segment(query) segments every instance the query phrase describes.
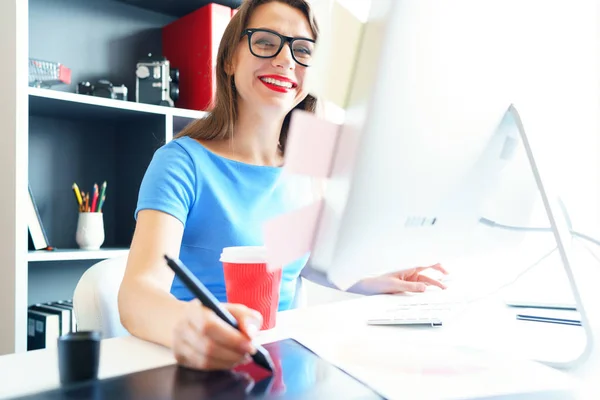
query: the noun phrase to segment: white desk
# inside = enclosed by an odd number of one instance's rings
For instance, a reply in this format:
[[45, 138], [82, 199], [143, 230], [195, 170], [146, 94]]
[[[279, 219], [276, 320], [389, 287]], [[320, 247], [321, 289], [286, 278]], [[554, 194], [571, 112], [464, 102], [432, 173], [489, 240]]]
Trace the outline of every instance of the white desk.
[[[580, 327], [515, 321], [514, 311], [488, 301], [476, 303], [450, 324], [441, 328], [411, 327], [377, 327], [365, 325], [364, 321], [373, 308], [403, 300], [393, 296], [373, 296], [315, 307], [279, 313], [277, 328], [261, 334], [259, 341], [264, 343], [288, 337], [296, 338], [320, 355], [338, 365], [390, 398], [416, 398], [442, 398], [458, 388], [461, 379], [465, 379], [461, 397], [481, 395], [483, 390], [502, 391], [508, 387], [508, 382], [516, 380], [534, 389], [551, 384], [559, 387], [567, 382], [566, 375], [535, 363], [510, 361], [509, 353], [518, 352], [518, 343], [526, 344], [528, 340], [539, 345], [547, 344], [559, 355], [566, 355], [581, 343]], [[0, 399], [52, 388], [59, 386], [56, 350], [48, 349], [0, 357]], [[131, 337], [104, 340], [102, 344], [100, 374], [101, 378], [167, 365], [175, 362], [169, 350]], [[503, 356], [481, 357], [476, 352], [462, 354], [444, 343], [462, 344], [501, 351]], [[553, 340], [559, 336], [573, 345], [557, 349]], [[480, 370], [467, 373], [474, 366]], [[479, 318], [468, 318], [476, 314]]]
[[[365, 322], [372, 311], [410, 300], [410, 296], [379, 296], [367, 297], [279, 313], [276, 329], [260, 333], [257, 341], [265, 343], [289, 337], [295, 338], [321, 356], [363, 381], [388, 398], [454, 398], [477, 397], [505, 393], [516, 385], [522, 389], [559, 388], [572, 384], [581, 398], [590, 398], [587, 393], [600, 393], [600, 382], [593, 376], [582, 379], [524, 359], [571, 360], [581, 353], [585, 340], [582, 327], [515, 320], [516, 310], [506, 307], [502, 301], [504, 293], [500, 292], [471, 303], [455, 318], [441, 328], [397, 326], [369, 326]], [[57, 353], [54, 348], [0, 357], [0, 399], [59, 387]], [[101, 350], [100, 379], [172, 364], [176, 362], [168, 349], [130, 337], [103, 340]], [[561, 266], [541, 265], [518, 281], [537, 291], [542, 290], [552, 280], [565, 284]], [[434, 290], [417, 296], [433, 299], [462, 292], [459, 284], [444, 292]], [[473, 278], [478, 282], [491, 281], [500, 286], [487, 268], [484, 275]], [[595, 259], [587, 258], [579, 261], [598, 263]], [[459, 351], [461, 345], [472, 350]], [[483, 349], [484, 353], [472, 349]]]

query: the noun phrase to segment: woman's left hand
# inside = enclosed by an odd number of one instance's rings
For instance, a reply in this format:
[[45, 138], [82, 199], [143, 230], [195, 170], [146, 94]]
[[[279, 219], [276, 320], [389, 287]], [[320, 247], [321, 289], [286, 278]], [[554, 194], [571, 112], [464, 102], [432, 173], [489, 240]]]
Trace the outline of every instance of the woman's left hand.
[[439, 281], [428, 276], [420, 274], [427, 269], [433, 269], [445, 274], [449, 273], [439, 264], [426, 267], [418, 267], [382, 275], [377, 277], [365, 278], [354, 285], [347, 291], [369, 295], [378, 294], [393, 294], [403, 292], [424, 292], [429, 285], [436, 286], [442, 289], [446, 289], [445, 285]]

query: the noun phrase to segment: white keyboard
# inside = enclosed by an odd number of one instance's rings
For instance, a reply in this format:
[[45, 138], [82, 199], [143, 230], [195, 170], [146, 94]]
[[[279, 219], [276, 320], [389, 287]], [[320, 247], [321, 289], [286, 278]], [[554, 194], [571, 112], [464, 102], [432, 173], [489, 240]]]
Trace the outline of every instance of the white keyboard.
[[400, 304], [391, 308], [379, 312], [368, 318], [367, 323], [371, 325], [421, 325], [442, 326], [445, 320], [451, 316], [456, 309], [457, 303], [408, 303], [406, 304]]

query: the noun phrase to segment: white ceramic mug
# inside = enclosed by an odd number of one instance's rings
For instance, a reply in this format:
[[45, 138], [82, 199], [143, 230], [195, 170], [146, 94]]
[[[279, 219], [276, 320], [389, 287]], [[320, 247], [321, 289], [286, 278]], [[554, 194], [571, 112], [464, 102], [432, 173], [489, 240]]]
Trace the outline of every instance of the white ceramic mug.
[[79, 215], [76, 234], [76, 241], [80, 248], [86, 250], [98, 250], [103, 243], [105, 238], [103, 218], [103, 213], [97, 212], [80, 212]]

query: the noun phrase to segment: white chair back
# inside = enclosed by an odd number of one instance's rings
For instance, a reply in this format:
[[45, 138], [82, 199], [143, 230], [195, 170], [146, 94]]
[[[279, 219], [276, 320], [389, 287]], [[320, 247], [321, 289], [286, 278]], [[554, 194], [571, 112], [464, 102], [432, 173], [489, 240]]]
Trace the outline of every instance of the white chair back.
[[103, 338], [109, 338], [129, 335], [128, 331], [121, 325], [118, 304], [118, 293], [124, 274], [127, 261], [127, 255], [119, 257], [106, 259], [91, 266], [81, 277], [76, 287], [73, 298], [73, 309], [77, 324], [77, 331], [95, 330], [101, 332]]

